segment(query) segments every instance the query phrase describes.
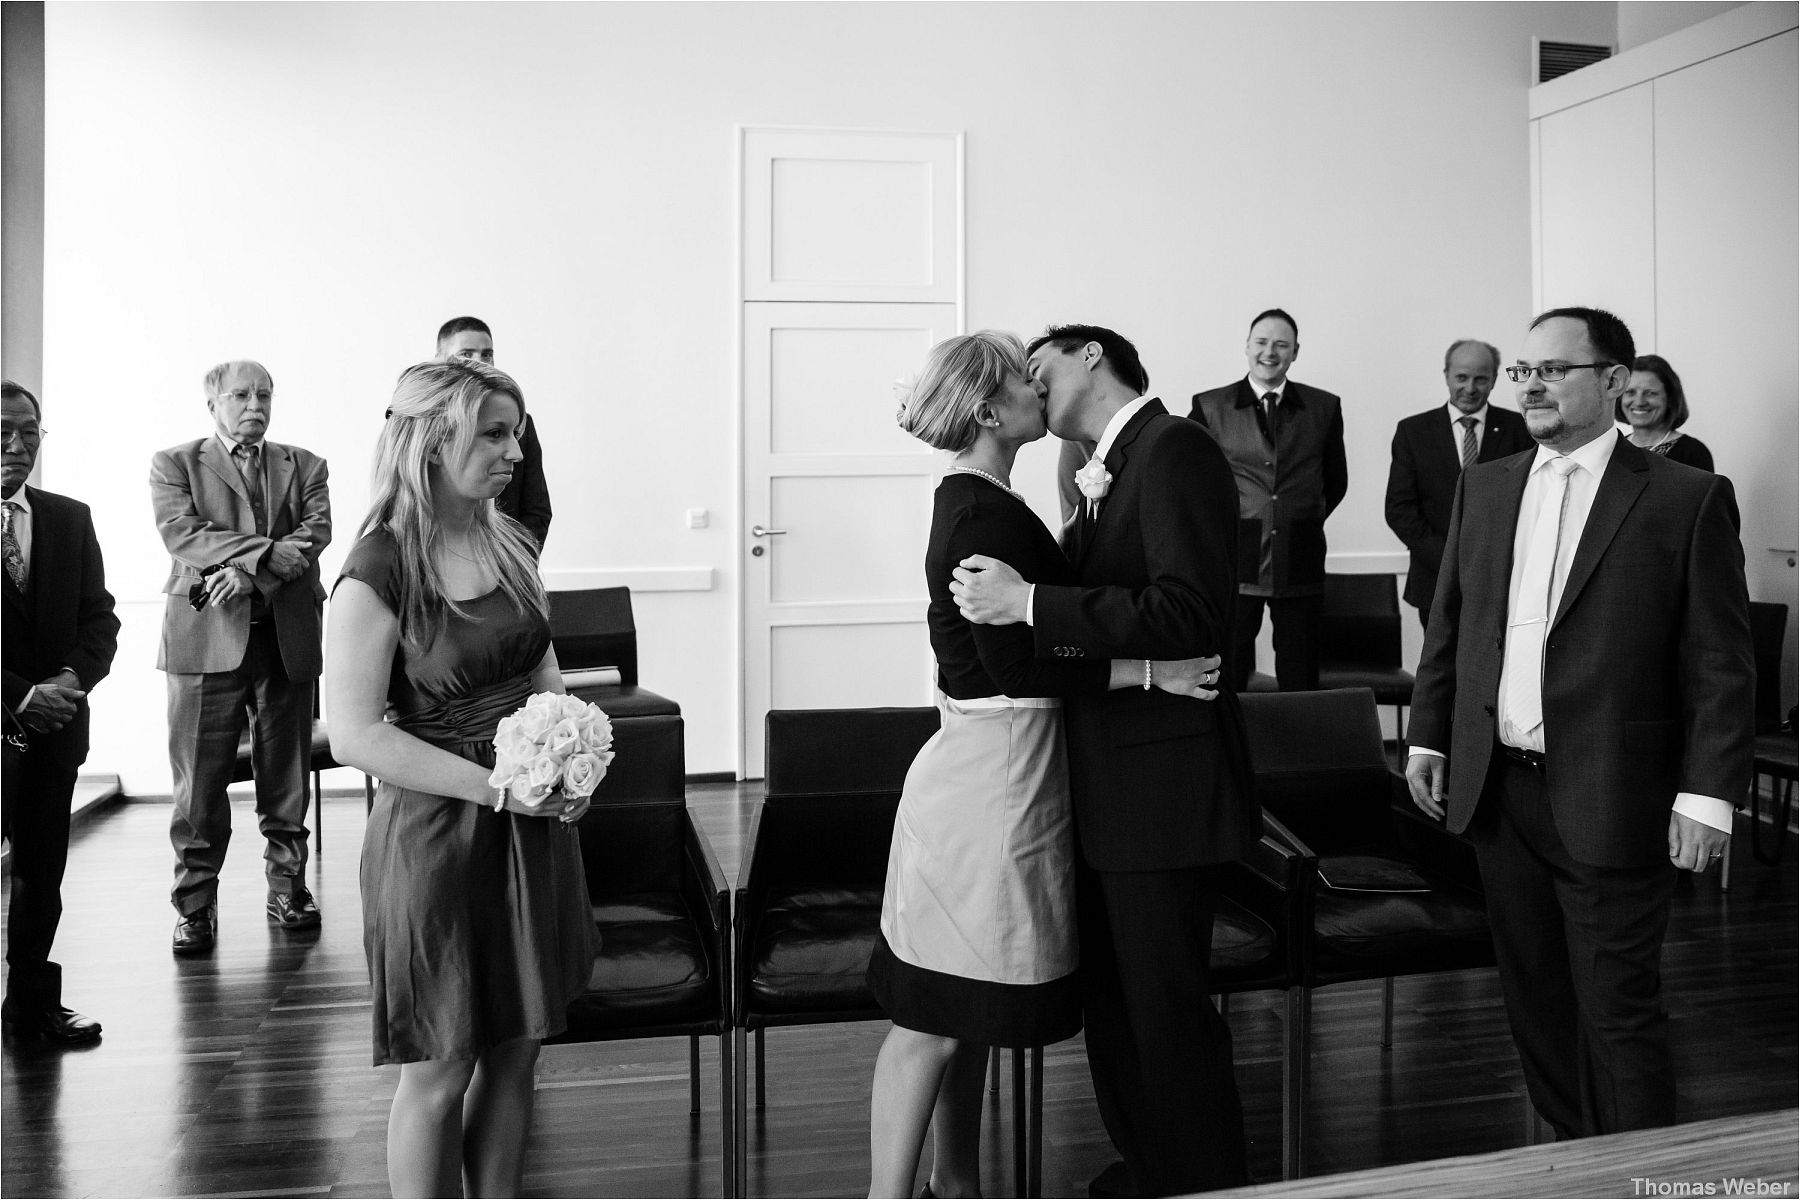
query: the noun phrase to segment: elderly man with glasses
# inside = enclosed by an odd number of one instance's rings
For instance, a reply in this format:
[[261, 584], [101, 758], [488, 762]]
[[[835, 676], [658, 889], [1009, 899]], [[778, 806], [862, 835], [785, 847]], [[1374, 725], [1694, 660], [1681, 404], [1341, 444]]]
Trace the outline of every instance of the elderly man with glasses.
[[72, 792], [89, 747], [87, 693], [109, 673], [120, 629], [88, 506], [67, 497], [27, 485], [44, 435], [39, 401], [30, 391], [10, 380], [0, 382], [0, 430], [5, 440], [1, 476], [4, 619], [1, 624], [5, 714], [4, 778], [0, 790], [5, 835], [11, 844], [6, 993], [0, 1016], [15, 1036], [41, 1039], [53, 1045], [78, 1045], [99, 1039], [101, 1024], [62, 1005], [60, 965], [48, 959], [62, 914], [60, 889], [67, 860]]

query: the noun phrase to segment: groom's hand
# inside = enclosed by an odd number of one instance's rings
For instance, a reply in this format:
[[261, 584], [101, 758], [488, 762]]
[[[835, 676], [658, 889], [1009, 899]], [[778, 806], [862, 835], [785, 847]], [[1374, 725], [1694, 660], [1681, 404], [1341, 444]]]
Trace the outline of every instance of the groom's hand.
[[964, 559], [954, 571], [950, 589], [964, 618], [974, 623], [997, 625], [1024, 622], [1031, 588], [1016, 571], [1001, 561], [982, 555], [974, 555]]

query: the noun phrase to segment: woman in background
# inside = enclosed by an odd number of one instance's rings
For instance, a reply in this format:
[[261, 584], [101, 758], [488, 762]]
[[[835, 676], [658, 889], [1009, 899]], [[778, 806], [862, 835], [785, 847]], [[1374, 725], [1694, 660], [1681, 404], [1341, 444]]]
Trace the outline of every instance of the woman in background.
[[[929, 632], [938, 667], [940, 730], [921, 750], [908, 772], [895, 824], [879, 932], [868, 973], [871, 990], [894, 1023], [877, 1059], [871, 1114], [871, 1197], [909, 1197], [929, 1123], [935, 1150], [926, 1196], [978, 1196], [981, 1095], [989, 1046], [1036, 1047], [1069, 1038], [1081, 1028], [1073, 907], [1073, 835], [1059, 696], [1144, 684], [1145, 662], [1038, 660], [1029, 625], [974, 625], [963, 619], [949, 590], [954, 566], [974, 553], [1001, 559], [1035, 583], [1074, 584], [1077, 576], [1045, 526], [1009, 484], [1016, 451], [1047, 434], [1043, 396], [1027, 378], [1024, 346], [1011, 334], [983, 330], [936, 345], [898, 415], [902, 429], [955, 457], [936, 491], [926, 563]], [[1154, 664], [1156, 687], [1211, 699], [1218, 658]]]
[[1616, 403], [1615, 419], [1630, 425], [1628, 437], [1633, 444], [1678, 462], [1710, 472], [1714, 470], [1713, 458], [1707, 447], [1697, 439], [1679, 431], [1690, 415], [1681, 379], [1665, 359], [1657, 355], [1645, 355], [1634, 359], [1628, 387]]
[[402, 375], [377, 446], [373, 505], [339, 578], [330, 611], [326, 679], [333, 755], [383, 781], [367, 824], [361, 867], [365, 946], [372, 984], [375, 1063], [401, 1065], [388, 1125], [388, 1172], [394, 1196], [517, 1195], [533, 1108], [535, 1065], [541, 1040], [564, 1030], [566, 1006], [587, 986], [595, 947], [578, 839], [570, 824], [589, 804], [554, 792], [535, 808], [489, 786], [497, 724], [535, 693], [564, 691], [549, 637], [546, 601], [531, 537], [493, 505], [521, 458], [517, 435], [524, 418], [523, 394], [509, 376], [477, 361], [453, 360], [414, 366]]

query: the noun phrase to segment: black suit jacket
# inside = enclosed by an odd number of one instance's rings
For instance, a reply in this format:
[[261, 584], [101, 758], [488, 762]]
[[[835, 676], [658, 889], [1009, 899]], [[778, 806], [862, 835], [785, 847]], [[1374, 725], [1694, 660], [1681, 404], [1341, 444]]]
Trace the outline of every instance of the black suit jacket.
[[520, 439], [522, 459], [515, 467], [513, 476], [496, 501], [497, 510], [523, 524], [542, 550], [552, 518], [551, 503], [542, 465], [542, 450], [532, 417], [527, 414]]
[[1283, 597], [1319, 594], [1322, 590], [1326, 555], [1325, 522], [1347, 492], [1347, 461], [1339, 396], [1289, 379], [1284, 386], [1273, 448], [1260, 402], [1246, 378], [1193, 396], [1190, 416], [1214, 435], [1230, 462], [1236, 479], [1240, 591], [1252, 595]]
[[[1080, 579], [1076, 586], [1038, 585], [1034, 598], [1034, 637], [1039, 657], [1174, 659], [1228, 652], [1236, 591], [1236, 494], [1229, 462], [1208, 432], [1151, 401], [1128, 421], [1110, 449], [1105, 465], [1114, 477], [1091, 530], [1079, 519], [1065, 527], [1064, 546]], [[1227, 861], [1245, 854], [1260, 834], [1260, 815], [1250, 783], [1247, 744], [1236, 697], [1225, 688], [1213, 703], [1135, 688], [1069, 698], [1064, 705], [1077, 838], [1087, 863], [1102, 871], [1167, 870]]]
[[[1394, 434], [1385, 503], [1386, 522], [1411, 552], [1404, 597], [1407, 603], [1426, 611], [1430, 608], [1461, 467], [1461, 442], [1443, 404], [1399, 421]], [[1535, 446], [1521, 414], [1490, 403], [1476, 462], [1495, 461]]]
[[[4, 702], [10, 711], [20, 704], [31, 687], [67, 667], [74, 669], [84, 690], [90, 690], [109, 674], [120, 624], [114, 613], [114, 600], [105, 585], [102, 557], [88, 506], [70, 498], [31, 487], [32, 545], [25, 592], [21, 593], [6, 574], [0, 571], [0, 591], [3, 595], [4, 620], [0, 622], [0, 645], [3, 649]], [[33, 754], [42, 746], [57, 764], [72, 770], [85, 761], [89, 746], [89, 711], [84, 698], [72, 720], [54, 734], [27, 733]]]
[[[1562, 840], [1577, 861], [1602, 867], [1644, 867], [1667, 861], [1667, 827], [1675, 794], [1685, 791], [1735, 802], [1749, 787], [1753, 753], [1754, 670], [1742, 554], [1732, 519], [1735, 508], [1730, 481], [1641, 451], [1621, 438], [1601, 480], [1546, 639], [1543, 695], [1546, 791]], [[1495, 716], [1503, 657], [1515, 527], [1535, 450], [1469, 469], [1460, 481], [1413, 696], [1409, 742], [1448, 753], [1449, 827], [1466, 830], [1482, 791], [1496, 738]]]

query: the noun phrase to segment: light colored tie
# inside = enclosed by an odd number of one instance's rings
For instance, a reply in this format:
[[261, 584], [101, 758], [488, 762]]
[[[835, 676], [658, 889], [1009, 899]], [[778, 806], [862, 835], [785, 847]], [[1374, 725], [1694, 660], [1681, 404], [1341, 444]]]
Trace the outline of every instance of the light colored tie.
[[1555, 569], [1569, 497], [1568, 476], [1579, 465], [1568, 457], [1549, 459], [1547, 489], [1530, 535], [1516, 604], [1509, 615], [1503, 672], [1507, 681], [1506, 716], [1509, 723], [1526, 734], [1543, 724], [1542, 698], [1544, 655]]
[[1458, 422], [1462, 427], [1461, 444], [1461, 469], [1466, 470], [1475, 462], [1478, 450], [1475, 434], [1476, 418], [1464, 415]]
[[3, 557], [5, 571], [16, 588], [24, 592], [27, 580], [27, 566], [14, 530], [15, 515], [20, 509], [15, 502], [5, 501], [3, 512], [3, 533], [0, 537], [0, 557]]

